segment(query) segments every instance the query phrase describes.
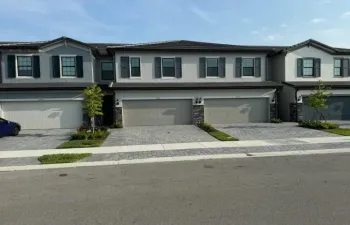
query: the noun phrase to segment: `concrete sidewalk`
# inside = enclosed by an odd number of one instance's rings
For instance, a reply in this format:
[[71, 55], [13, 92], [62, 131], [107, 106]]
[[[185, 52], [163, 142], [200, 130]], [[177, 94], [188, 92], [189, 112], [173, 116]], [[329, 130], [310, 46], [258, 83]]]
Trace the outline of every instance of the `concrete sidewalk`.
[[335, 137], [297, 138], [268, 140], [254, 140], [230, 142], [199, 142], [187, 143], [165, 144], [139, 145], [118, 146], [110, 147], [86, 148], [64, 149], [31, 150], [13, 151], [0, 151], [0, 159], [22, 158], [35, 157], [50, 154], [73, 153], [82, 153], [103, 154], [128, 153], [137, 152], [171, 151], [176, 150], [205, 149], [228, 148], [244, 148], [278, 146], [293, 146], [315, 144], [344, 143], [350, 143], [350, 137], [344, 136], [339, 136]]

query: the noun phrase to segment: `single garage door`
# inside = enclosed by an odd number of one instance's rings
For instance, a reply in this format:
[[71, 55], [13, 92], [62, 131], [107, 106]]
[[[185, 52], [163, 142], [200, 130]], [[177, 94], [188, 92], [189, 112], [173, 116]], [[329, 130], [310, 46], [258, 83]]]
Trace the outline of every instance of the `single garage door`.
[[1, 103], [4, 117], [5, 119], [17, 122], [21, 125], [23, 129], [43, 129], [66, 128], [75, 128], [79, 127], [82, 123], [82, 103], [79, 101], [55, 101], [53, 102], [45, 101], [43, 102], [5, 102]]
[[124, 122], [125, 126], [136, 126], [159, 125], [180, 125], [191, 124], [191, 114], [192, 100], [124, 100], [123, 103], [123, 112]]
[[[322, 111], [322, 115], [323, 114], [326, 120], [350, 120], [350, 96], [331, 96], [327, 101], [328, 108], [323, 110]], [[311, 120], [316, 119], [317, 115], [315, 110], [309, 106], [308, 105], [309, 98], [305, 97], [303, 97], [303, 118], [305, 119], [309, 119]]]
[[263, 98], [255, 98], [253, 99], [204, 99], [205, 109], [205, 121], [212, 124], [219, 124], [242, 123], [247, 123], [268, 122], [268, 100]]

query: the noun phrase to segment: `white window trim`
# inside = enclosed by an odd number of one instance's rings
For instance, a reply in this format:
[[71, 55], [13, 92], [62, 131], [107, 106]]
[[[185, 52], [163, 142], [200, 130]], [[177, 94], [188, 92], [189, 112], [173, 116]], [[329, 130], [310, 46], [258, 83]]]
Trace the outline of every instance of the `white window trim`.
[[[210, 57], [205, 57], [206, 61], [206, 74], [205, 72], [206, 78], [212, 79], [216, 79], [220, 78], [219, 75], [219, 58], [221, 57], [217, 56], [214, 56]], [[207, 76], [208, 72], [207, 68], [208, 68], [207, 58], [208, 59], [217, 59], [217, 66], [218, 70], [217, 72], [218, 76]]]
[[[161, 79], [176, 79], [176, 67], [175, 63], [176, 64], [175, 60], [176, 56], [163, 56], [165, 57], [161, 57]], [[174, 61], [174, 77], [164, 77], [163, 74], [163, 59], [173, 59]]]
[[75, 63], [76, 73], [74, 77], [72, 76], [62, 76], [62, 57], [74, 57], [76, 58], [77, 55], [69, 54], [65, 55], [59, 55], [60, 67], [60, 78], [75, 79], [77, 78], [77, 64], [76, 59], [75, 59]]
[[[255, 78], [255, 57], [242, 57], [242, 64], [241, 69], [242, 77], [249, 78]], [[253, 59], [253, 76], [244, 76], [243, 67], [243, 59]]]
[[[15, 69], [16, 73], [16, 79], [34, 79], [33, 62], [33, 58], [34, 54], [15, 54], [15, 63], [16, 71]], [[19, 57], [23, 56], [28, 57], [32, 57], [32, 76], [30, 77], [22, 76], [18, 76], [18, 61], [17, 59], [18, 55]]]
[[113, 60], [101, 60], [100, 63], [100, 72], [101, 78], [100, 76], [102, 82], [103, 81], [112, 81], [115, 79], [111, 80], [104, 80], [102, 76], [102, 63], [112, 63], [114, 75], [115, 77], [115, 66]]
[[[141, 57], [139, 56], [129, 56], [129, 69], [130, 67], [129, 71], [130, 75], [129, 74], [129, 79], [140, 79], [142, 78], [142, 74], [141, 61]], [[131, 62], [131, 58], [139, 58], [140, 68], [140, 76], [138, 76], [140, 77], [132, 76], [132, 72], [131, 67], [132, 69]]]
[[[349, 59], [347, 58], [339, 57], [335, 57], [333, 61], [333, 77], [340, 78], [344, 77], [342, 75], [341, 76], [342, 72], [341, 70], [343, 69], [343, 60], [345, 59]], [[341, 62], [341, 66], [339, 67], [335, 67], [335, 60], [340, 60]], [[341, 75], [335, 75], [335, 70], [336, 68], [340, 68], [340, 74]]]

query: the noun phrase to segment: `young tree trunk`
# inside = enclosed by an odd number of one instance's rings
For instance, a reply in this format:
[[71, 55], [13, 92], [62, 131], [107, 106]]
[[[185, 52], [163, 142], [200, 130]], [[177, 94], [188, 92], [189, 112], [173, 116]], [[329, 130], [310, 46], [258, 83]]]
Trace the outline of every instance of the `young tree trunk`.
[[92, 131], [94, 134], [95, 128], [95, 117], [93, 117], [95, 116], [91, 117], [91, 123]]

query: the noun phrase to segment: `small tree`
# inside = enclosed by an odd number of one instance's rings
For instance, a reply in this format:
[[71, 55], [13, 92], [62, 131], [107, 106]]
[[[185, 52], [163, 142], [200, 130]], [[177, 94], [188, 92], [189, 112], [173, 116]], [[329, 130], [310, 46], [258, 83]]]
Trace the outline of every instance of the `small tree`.
[[324, 118], [322, 119], [326, 120], [321, 111], [323, 109], [327, 109], [328, 107], [328, 105], [326, 103], [327, 100], [331, 94], [326, 92], [328, 92], [332, 89], [330, 87], [326, 87], [321, 80], [319, 80], [317, 86], [310, 96], [309, 95], [309, 100], [308, 105], [314, 109], [315, 109], [316, 113], [316, 119], [318, 122], [319, 118]]
[[92, 131], [94, 134], [95, 126], [95, 116], [99, 115], [103, 115], [102, 109], [103, 97], [104, 96], [100, 87], [99, 87], [95, 84], [90, 85], [92, 86], [87, 87], [84, 91], [85, 98], [84, 101], [84, 107], [88, 114], [91, 122], [92, 127]]

